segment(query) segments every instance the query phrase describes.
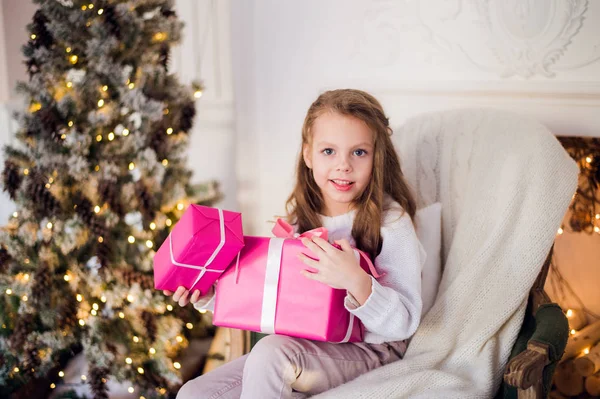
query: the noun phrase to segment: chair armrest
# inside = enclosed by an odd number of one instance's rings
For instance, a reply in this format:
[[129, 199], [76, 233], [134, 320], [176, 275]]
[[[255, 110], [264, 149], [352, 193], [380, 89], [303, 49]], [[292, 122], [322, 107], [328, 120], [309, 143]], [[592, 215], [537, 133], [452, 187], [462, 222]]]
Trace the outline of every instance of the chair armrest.
[[549, 362], [548, 345], [543, 344], [535, 341], [529, 341], [527, 349], [519, 354], [510, 361], [504, 375], [504, 379], [506, 383], [516, 388], [524, 390], [529, 388], [542, 379], [544, 368]]
[[564, 351], [568, 337], [569, 329], [566, 317], [558, 305], [553, 303], [545, 303], [540, 305], [535, 313], [535, 329], [527, 344], [526, 349], [514, 357], [508, 364], [503, 378], [507, 384], [522, 390], [527, 389], [542, 379], [545, 367], [560, 360]]

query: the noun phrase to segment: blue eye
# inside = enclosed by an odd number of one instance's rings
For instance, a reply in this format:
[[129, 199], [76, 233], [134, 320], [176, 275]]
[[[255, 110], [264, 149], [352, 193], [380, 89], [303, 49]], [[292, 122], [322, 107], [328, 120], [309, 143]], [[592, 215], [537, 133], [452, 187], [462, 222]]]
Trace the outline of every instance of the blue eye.
[[366, 155], [368, 153], [364, 150], [360, 149], [354, 151], [354, 155], [359, 156], [359, 157], [362, 156]]
[[333, 154], [333, 150], [331, 148], [327, 148], [323, 150], [322, 149], [322, 153], [324, 153], [326, 155], [331, 155]]

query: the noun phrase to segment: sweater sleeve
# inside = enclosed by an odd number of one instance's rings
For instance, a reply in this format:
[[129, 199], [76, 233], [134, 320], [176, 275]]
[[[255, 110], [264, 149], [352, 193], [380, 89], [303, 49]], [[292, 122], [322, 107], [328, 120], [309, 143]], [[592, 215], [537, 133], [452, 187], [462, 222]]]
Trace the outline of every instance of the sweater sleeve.
[[197, 302], [193, 304], [194, 308], [198, 310], [207, 310], [213, 312], [214, 312], [215, 289], [213, 284], [210, 291], [205, 296], [200, 298]]
[[386, 342], [401, 340], [409, 338], [414, 334], [420, 322], [422, 309], [421, 286], [421, 278], [422, 266], [425, 260], [425, 252], [416, 235], [413, 223], [408, 214], [400, 215], [395, 212], [396, 218], [386, 217], [381, 233], [383, 242], [381, 252], [375, 259], [374, 264], [378, 272], [383, 275], [378, 279], [371, 277], [372, 285], [372, 290], [370, 295], [362, 306], [358, 306], [357, 302], [349, 293], [346, 298], [345, 305], [347, 309], [361, 320], [368, 331], [385, 338]]

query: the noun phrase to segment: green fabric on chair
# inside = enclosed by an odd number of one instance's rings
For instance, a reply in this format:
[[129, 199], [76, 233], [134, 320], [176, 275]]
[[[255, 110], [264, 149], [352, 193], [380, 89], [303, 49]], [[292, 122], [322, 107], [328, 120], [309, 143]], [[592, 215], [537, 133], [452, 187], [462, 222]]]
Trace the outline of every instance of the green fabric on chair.
[[[564, 352], [567, 343], [569, 331], [568, 321], [561, 308], [556, 303], [544, 304], [539, 307], [534, 318], [532, 315], [531, 304], [529, 302], [524, 322], [513, 348], [509, 361], [526, 349], [529, 342], [534, 341], [548, 345], [549, 349], [550, 363], [544, 368], [543, 377], [544, 396], [548, 394], [550, 390], [552, 381], [552, 376], [556, 367]], [[514, 399], [518, 399], [518, 390], [514, 387], [509, 385], [503, 381], [500, 390], [494, 398]]]

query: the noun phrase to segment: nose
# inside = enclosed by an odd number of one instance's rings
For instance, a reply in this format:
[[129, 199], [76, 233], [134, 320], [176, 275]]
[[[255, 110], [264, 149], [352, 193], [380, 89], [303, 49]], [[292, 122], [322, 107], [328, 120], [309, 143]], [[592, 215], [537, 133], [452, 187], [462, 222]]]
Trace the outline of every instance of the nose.
[[340, 157], [339, 162], [337, 166], [336, 170], [342, 172], [349, 172], [352, 170], [351, 165], [347, 157]]

